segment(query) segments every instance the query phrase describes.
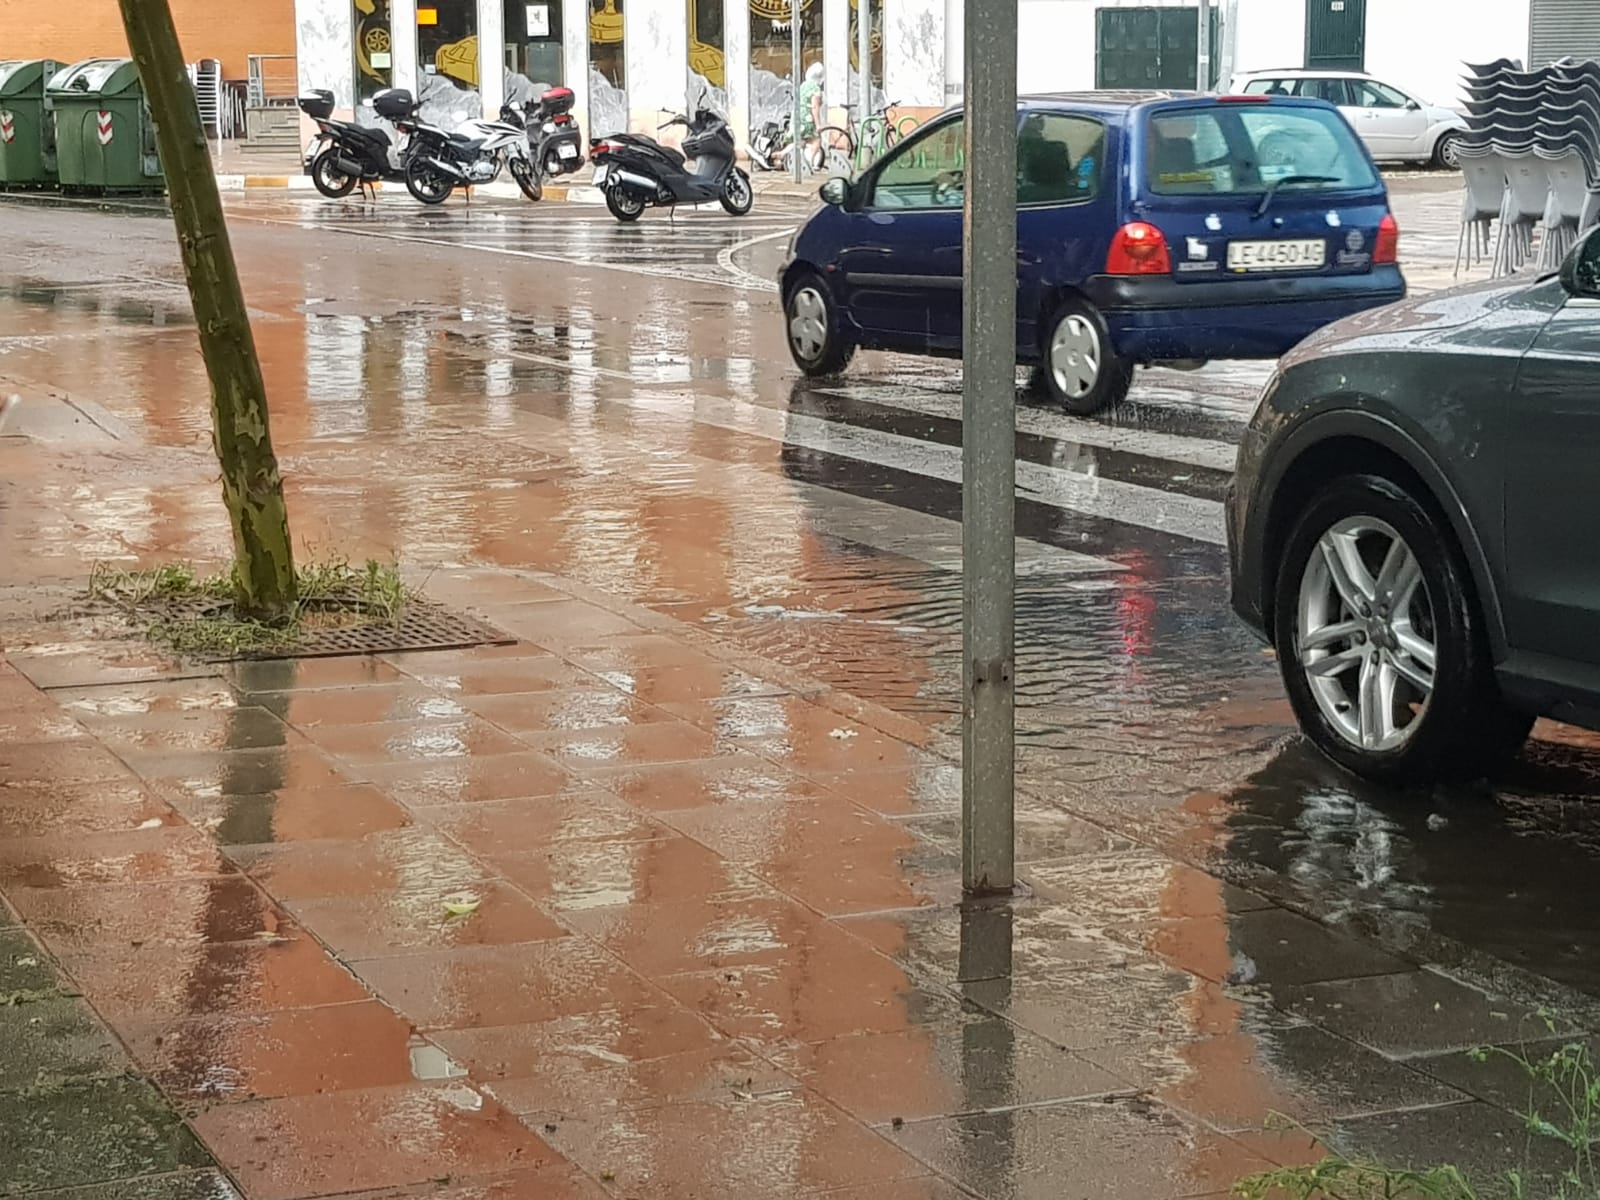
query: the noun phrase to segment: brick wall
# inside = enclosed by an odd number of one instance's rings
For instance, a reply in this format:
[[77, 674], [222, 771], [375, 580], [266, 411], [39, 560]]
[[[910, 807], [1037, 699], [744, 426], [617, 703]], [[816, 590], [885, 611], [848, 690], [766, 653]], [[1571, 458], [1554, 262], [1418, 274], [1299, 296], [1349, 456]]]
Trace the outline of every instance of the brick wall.
[[[0, 0], [0, 59], [51, 58], [67, 62], [98, 56], [127, 56], [127, 51], [117, 0]], [[247, 73], [246, 58], [249, 54], [295, 54], [294, 0], [170, 0], [186, 60], [192, 62], [205, 58], [221, 59], [225, 79], [244, 79]]]

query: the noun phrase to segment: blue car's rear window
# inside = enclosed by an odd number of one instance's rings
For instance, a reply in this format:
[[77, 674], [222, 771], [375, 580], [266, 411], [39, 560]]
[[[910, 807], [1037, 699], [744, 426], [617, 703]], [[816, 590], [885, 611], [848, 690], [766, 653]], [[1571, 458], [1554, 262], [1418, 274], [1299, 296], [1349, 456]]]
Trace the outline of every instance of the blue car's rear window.
[[1342, 190], [1378, 186], [1376, 174], [1350, 127], [1335, 110], [1309, 106], [1266, 104], [1214, 104], [1201, 107], [1159, 110], [1149, 116], [1145, 172], [1146, 189], [1162, 196], [1260, 194], [1277, 182], [1282, 190]]

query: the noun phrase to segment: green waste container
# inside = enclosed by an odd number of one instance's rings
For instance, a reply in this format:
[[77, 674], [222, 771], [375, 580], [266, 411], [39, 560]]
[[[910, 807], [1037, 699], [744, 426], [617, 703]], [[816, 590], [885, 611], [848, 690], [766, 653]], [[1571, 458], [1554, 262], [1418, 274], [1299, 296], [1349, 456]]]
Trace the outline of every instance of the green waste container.
[[57, 138], [57, 162], [59, 182], [64, 191], [122, 192], [160, 192], [165, 186], [156, 145], [154, 125], [147, 108], [137, 69], [131, 58], [102, 58], [82, 61], [59, 70], [48, 82], [46, 94], [54, 110]]
[[55, 129], [46, 94], [46, 83], [61, 65], [53, 60], [0, 61], [0, 188], [36, 188], [56, 184], [56, 156]]

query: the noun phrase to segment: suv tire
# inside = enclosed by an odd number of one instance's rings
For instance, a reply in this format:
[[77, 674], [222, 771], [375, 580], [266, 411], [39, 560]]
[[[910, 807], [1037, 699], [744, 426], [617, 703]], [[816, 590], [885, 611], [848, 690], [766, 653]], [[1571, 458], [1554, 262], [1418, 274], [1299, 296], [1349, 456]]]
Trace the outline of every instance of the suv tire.
[[1499, 768], [1525, 741], [1534, 719], [1507, 706], [1499, 690], [1467, 569], [1444, 519], [1393, 481], [1376, 475], [1350, 475], [1324, 485], [1299, 514], [1288, 537], [1275, 587], [1273, 636], [1286, 689], [1301, 729], [1326, 756], [1362, 777], [1411, 785], [1478, 777]]

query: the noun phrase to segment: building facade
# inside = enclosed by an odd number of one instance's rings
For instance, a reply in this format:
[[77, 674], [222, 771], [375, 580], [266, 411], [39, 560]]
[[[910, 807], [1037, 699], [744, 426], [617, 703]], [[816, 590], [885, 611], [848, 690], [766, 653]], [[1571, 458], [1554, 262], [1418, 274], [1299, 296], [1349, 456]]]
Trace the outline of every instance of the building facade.
[[[260, 0], [247, 4], [227, 4], [214, 0], [169, 0], [185, 53], [190, 62], [211, 58], [221, 62], [223, 79], [246, 79], [248, 56], [293, 56], [296, 51], [296, 30], [292, 0]], [[123, 57], [128, 53], [118, 0], [76, 0], [70, 5], [53, 5], [34, 0], [0, 0], [0, 60], [47, 58], [70, 63], [93, 57]]]
[[[428, 117], [446, 123], [497, 112], [502, 100], [558, 83], [574, 89], [583, 128], [596, 135], [625, 129], [653, 131], [663, 111], [685, 111], [707, 101], [728, 115], [737, 136], [789, 111], [796, 72], [791, 47], [790, 0], [267, 0], [262, 9], [292, 3], [300, 86], [334, 90], [340, 108], [358, 112], [377, 89], [398, 85], [420, 94]], [[1019, 87], [1024, 93], [1101, 87], [1190, 87], [1223, 83], [1228, 72], [1315, 65], [1371, 71], [1441, 103], [1458, 99], [1461, 63], [1506, 57], [1541, 63], [1563, 55], [1600, 58], [1600, 0], [1019, 0]], [[856, 32], [862, 3], [870, 20], [874, 94], [914, 113], [928, 114], [961, 98], [963, 0], [801, 0], [801, 73], [815, 61], [825, 65], [827, 99], [836, 120], [856, 95]], [[114, 12], [114, 0], [92, 0]]]

